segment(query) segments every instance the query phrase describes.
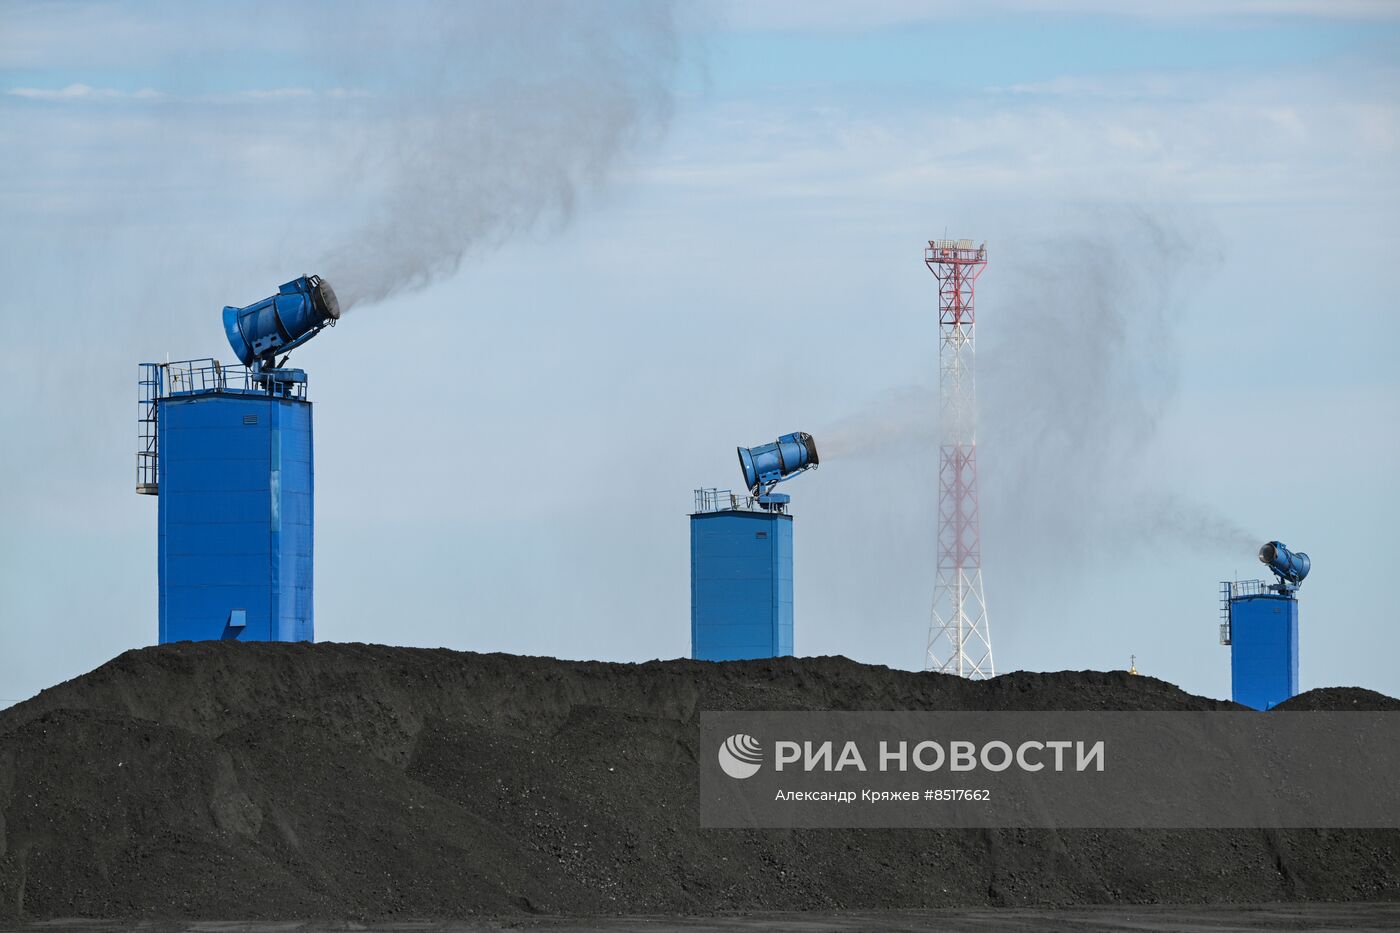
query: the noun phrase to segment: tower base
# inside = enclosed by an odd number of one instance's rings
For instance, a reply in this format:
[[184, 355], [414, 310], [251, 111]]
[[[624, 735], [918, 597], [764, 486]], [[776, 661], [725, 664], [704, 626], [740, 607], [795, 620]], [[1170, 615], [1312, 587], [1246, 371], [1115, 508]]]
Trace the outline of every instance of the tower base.
[[1231, 653], [1232, 700], [1260, 711], [1269, 709], [1298, 694], [1298, 600], [1290, 595], [1262, 593], [1231, 598], [1228, 605], [1228, 625]]
[[159, 643], [188, 640], [313, 641], [313, 485], [311, 404], [305, 400], [219, 387], [213, 390], [170, 393], [156, 400], [159, 443], [157, 495], [159, 504]]
[[721, 661], [765, 658], [793, 655], [792, 516], [775, 510], [735, 508], [691, 514], [692, 658], [699, 660]]

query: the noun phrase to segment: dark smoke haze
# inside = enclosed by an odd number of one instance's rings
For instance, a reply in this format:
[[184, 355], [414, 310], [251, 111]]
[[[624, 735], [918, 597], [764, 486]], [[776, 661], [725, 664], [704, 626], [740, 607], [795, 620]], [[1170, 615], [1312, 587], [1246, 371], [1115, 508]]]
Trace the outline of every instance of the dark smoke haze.
[[[1144, 212], [1116, 212], [1077, 222], [1076, 230], [998, 253], [994, 242], [989, 247], [993, 265], [979, 285], [978, 307], [996, 323], [979, 328], [977, 357], [979, 475], [983, 489], [983, 525], [996, 525], [988, 539], [1063, 555], [1165, 541], [1251, 552], [1261, 541], [1193, 497], [1186, 483], [1153, 477], [1152, 449], [1162, 418], [1175, 398], [1179, 373], [1177, 330], [1182, 269], [1214, 266], [1219, 258], [1172, 223]], [[927, 461], [929, 484], [936, 483], [939, 406], [936, 385], [891, 389], [865, 410], [836, 422], [816, 436], [824, 459], [866, 455], [908, 454]], [[930, 325], [930, 373], [936, 379], [936, 337]]]
[[[313, 266], [333, 282], [344, 308], [377, 302], [400, 292], [422, 288], [457, 271], [468, 257], [544, 224], [564, 224], [584, 196], [602, 186], [636, 144], [658, 135], [670, 113], [672, 81], [680, 59], [676, 3], [652, 0], [534, 0], [530, 2], [474, 2], [434, 10], [435, 21], [415, 33], [411, 61], [393, 83], [388, 100], [373, 100], [368, 106], [389, 106], [394, 113], [365, 144], [369, 191], [358, 217]], [[380, 81], [396, 56], [391, 48], [373, 61], [373, 78]], [[352, 62], [347, 83], [356, 83]]]

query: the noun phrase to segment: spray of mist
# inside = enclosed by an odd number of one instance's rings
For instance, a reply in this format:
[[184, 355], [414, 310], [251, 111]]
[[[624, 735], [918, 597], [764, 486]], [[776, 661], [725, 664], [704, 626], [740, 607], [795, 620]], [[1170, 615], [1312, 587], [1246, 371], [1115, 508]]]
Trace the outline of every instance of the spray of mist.
[[[980, 319], [995, 317], [995, 324], [979, 328], [977, 358], [980, 458], [984, 526], [996, 525], [990, 537], [1022, 550], [1062, 556], [1169, 542], [1251, 553], [1260, 541], [1196, 498], [1185, 484], [1152, 476], [1153, 445], [1162, 418], [1176, 396], [1179, 366], [1177, 326], [1181, 269], [1213, 265], [1218, 258], [1168, 221], [1140, 211], [1111, 213], [1077, 221], [1063, 234], [996, 252], [979, 291]], [[936, 476], [939, 408], [937, 386], [908, 386], [886, 392], [861, 411], [833, 423], [816, 436], [824, 459], [907, 454], [927, 461], [926, 476]]]
[[1067, 234], [1030, 245], [1007, 269], [996, 337], [979, 346], [979, 387], [985, 447], [996, 454], [985, 458], [988, 481], [998, 497], [988, 508], [1024, 540], [1052, 547], [1060, 553], [1170, 542], [1248, 551], [1259, 542], [1197, 498], [1186, 482], [1156, 475], [1154, 442], [1163, 416], [1176, 398], [1179, 375], [1178, 334], [1185, 269], [1197, 276], [1219, 262], [1209, 241], [1187, 235], [1171, 221], [1141, 210], [1100, 213]]
[[816, 436], [821, 457], [825, 460], [850, 457], [895, 454], [926, 454], [930, 451], [936, 452], [939, 441], [939, 395], [936, 387], [910, 385], [893, 388], [885, 391], [861, 411], [841, 418], [829, 424]]
[[[567, 222], [581, 198], [603, 186], [636, 144], [659, 134], [670, 112], [672, 82], [680, 57], [676, 3], [650, 0], [535, 0], [457, 4], [436, 10], [436, 18], [415, 33], [411, 62], [394, 73], [391, 53], [376, 58], [374, 78], [391, 86], [388, 114], [365, 144], [366, 187], [371, 190], [355, 220], [341, 231], [315, 265], [332, 282], [345, 309], [380, 301], [401, 292], [422, 288], [456, 272], [467, 258], [542, 224]], [[385, 100], [372, 98], [366, 106], [383, 108]]]

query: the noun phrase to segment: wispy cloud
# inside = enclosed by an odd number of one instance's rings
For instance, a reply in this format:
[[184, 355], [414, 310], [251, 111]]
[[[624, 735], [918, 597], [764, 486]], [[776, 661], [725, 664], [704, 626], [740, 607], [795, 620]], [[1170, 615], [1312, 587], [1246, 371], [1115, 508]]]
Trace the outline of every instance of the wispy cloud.
[[299, 87], [283, 87], [284, 88], [246, 90], [238, 93], [239, 97], [256, 100], [301, 99], [313, 98], [317, 93], [309, 88]]
[[132, 92], [108, 88], [96, 88], [80, 83], [73, 83], [63, 87], [54, 89], [23, 87], [8, 90], [8, 95], [34, 100], [50, 100], [57, 101], [117, 99], [152, 100], [163, 98], [164, 94], [152, 88], [145, 88]]
[[759, 30], [830, 31], [882, 28], [1002, 13], [1112, 16], [1133, 19], [1178, 20], [1269, 18], [1400, 19], [1400, 5], [1390, 0], [1136, 0], [1130, 3], [1114, 0], [993, 0], [971, 5], [961, 0], [870, 0], [856, 5], [842, 0], [771, 0], [759, 4], [726, 0], [720, 5], [733, 28]]
[[149, 87], [131, 91], [109, 88], [96, 88], [78, 82], [58, 88], [17, 87], [6, 91], [7, 95], [37, 101], [98, 101], [102, 100], [203, 102], [210, 103], [245, 101], [296, 101], [322, 98], [333, 100], [364, 98], [371, 96], [367, 91], [338, 87], [323, 90], [301, 87], [256, 88], [223, 93], [191, 95], [157, 90]]
[[986, 88], [986, 93], [1030, 97], [1100, 99], [1106, 100], [1163, 99], [1182, 96], [1187, 91], [1208, 92], [1205, 79], [1176, 73], [1144, 74], [1104, 76], [1066, 75], [1042, 81], [1016, 83]]
[[[1323, 68], [1257, 71], [1247, 76], [1205, 73], [1057, 79], [1035, 86], [1012, 86], [954, 100], [932, 113], [922, 102], [878, 108], [811, 108], [786, 98], [755, 98], [706, 117], [715, 123], [699, 133], [691, 156], [652, 169], [657, 182], [721, 191], [747, 187], [782, 196], [811, 199], [838, 190], [855, 201], [907, 197], [910, 192], [954, 191], [965, 197], [1052, 200], [1185, 197], [1200, 203], [1302, 202], [1363, 197], [1369, 201], [1400, 195], [1400, 93], [1394, 69], [1353, 66], [1342, 72]], [[722, 151], [703, 145], [706, 137], [727, 140]]]

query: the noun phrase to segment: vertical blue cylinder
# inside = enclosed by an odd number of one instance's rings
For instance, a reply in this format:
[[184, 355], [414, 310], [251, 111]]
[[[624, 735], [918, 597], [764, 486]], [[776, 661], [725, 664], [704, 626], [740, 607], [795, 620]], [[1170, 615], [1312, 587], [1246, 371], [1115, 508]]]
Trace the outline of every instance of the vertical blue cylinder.
[[193, 392], [158, 400], [159, 460], [159, 534], [160, 644], [188, 640], [313, 641], [313, 549], [314, 483], [311, 404], [306, 401], [251, 392]]
[[1230, 600], [1232, 698], [1238, 703], [1260, 710], [1268, 710], [1298, 693], [1298, 600], [1288, 595], [1261, 594], [1236, 597]]
[[794, 653], [793, 624], [792, 516], [784, 513], [738, 509], [691, 514], [692, 657], [698, 660], [722, 661], [788, 656]]

